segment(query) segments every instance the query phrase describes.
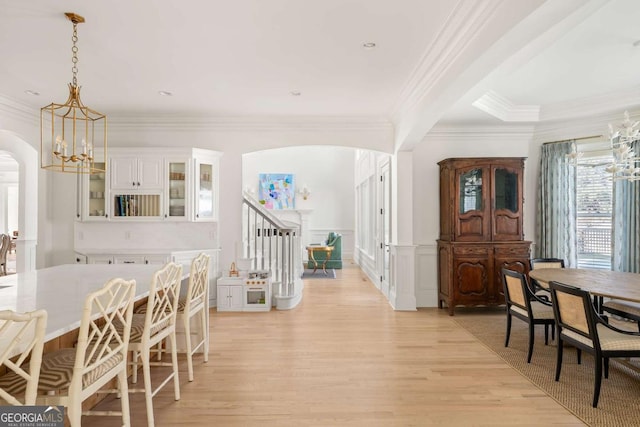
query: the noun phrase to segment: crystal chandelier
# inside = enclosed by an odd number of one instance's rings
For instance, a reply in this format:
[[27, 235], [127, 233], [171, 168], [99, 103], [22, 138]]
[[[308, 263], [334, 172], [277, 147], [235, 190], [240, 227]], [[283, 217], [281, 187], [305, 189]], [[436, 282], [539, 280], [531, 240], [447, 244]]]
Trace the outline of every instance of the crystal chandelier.
[[[613, 125], [609, 124], [609, 145], [608, 149], [611, 153], [612, 162], [605, 164], [605, 171], [611, 174], [613, 180], [622, 180], [635, 181], [640, 180], [640, 157], [639, 153], [635, 153], [631, 145], [640, 138], [640, 121], [631, 122], [628, 111], [624, 112], [624, 121], [614, 129]], [[588, 153], [590, 151], [578, 151], [575, 141], [571, 147], [571, 152], [565, 156], [572, 165], [577, 166], [584, 153]], [[594, 152], [601, 153], [601, 150], [594, 150]]]
[[[63, 172], [76, 173], [92, 173], [105, 172], [107, 156], [107, 120], [106, 116], [84, 105], [80, 98], [80, 88], [77, 82], [78, 63], [77, 32], [77, 24], [85, 22], [83, 17], [74, 13], [65, 13], [66, 17], [73, 23], [72, 50], [72, 83], [69, 83], [69, 97], [64, 104], [53, 103], [41, 108], [41, 168]], [[102, 154], [97, 156], [98, 161], [103, 163], [104, 167], [96, 167], [95, 161], [98, 149]]]
[[617, 130], [614, 130], [613, 126], [609, 123], [609, 136], [613, 158], [613, 162], [604, 169], [612, 175], [614, 179], [624, 179], [632, 181], [640, 180], [640, 157], [633, 150], [632, 145], [636, 140], [640, 139], [640, 121], [632, 122], [629, 117], [629, 113], [625, 110], [624, 117], [624, 121], [619, 125]]

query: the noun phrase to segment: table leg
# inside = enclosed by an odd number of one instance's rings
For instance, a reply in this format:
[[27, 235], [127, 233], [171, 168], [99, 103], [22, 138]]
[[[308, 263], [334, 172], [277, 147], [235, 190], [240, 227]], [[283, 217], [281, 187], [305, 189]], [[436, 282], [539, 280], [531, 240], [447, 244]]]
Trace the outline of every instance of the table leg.
[[318, 264], [316, 260], [315, 261], [314, 253], [314, 249], [313, 251], [312, 249], [308, 251], [309, 256], [312, 261], [313, 261], [314, 267], [313, 273], [315, 274], [316, 271], [318, 267]]

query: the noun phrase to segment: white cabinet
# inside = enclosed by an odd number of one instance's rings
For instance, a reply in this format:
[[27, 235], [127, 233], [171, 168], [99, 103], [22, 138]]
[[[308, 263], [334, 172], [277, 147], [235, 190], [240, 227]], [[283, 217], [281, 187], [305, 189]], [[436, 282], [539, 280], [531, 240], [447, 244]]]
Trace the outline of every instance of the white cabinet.
[[218, 217], [219, 160], [221, 153], [209, 150], [190, 148], [127, 148], [112, 148], [106, 173], [93, 174], [81, 178], [78, 206], [77, 219], [84, 221], [133, 221], [137, 220], [150, 221], [216, 221]]
[[218, 214], [218, 196], [219, 160], [217, 156], [200, 155], [195, 158], [195, 194], [194, 198], [195, 204], [195, 221], [216, 221]]
[[107, 255], [101, 254], [99, 255], [91, 255], [87, 256], [87, 263], [90, 264], [113, 264], [114, 260], [112, 255]]
[[167, 158], [165, 161], [165, 167], [167, 171], [164, 199], [165, 201], [164, 214], [164, 218], [173, 221], [186, 221], [191, 220], [191, 200], [190, 193], [192, 186], [191, 181], [191, 159], [171, 159]]
[[163, 175], [163, 161], [162, 157], [148, 156], [132, 157], [134, 156], [120, 157], [113, 156], [110, 161], [111, 183], [111, 189], [128, 190], [158, 190], [162, 189], [164, 184]]
[[217, 280], [217, 311], [243, 311], [244, 306], [243, 287], [243, 279], [232, 277], [224, 277]]

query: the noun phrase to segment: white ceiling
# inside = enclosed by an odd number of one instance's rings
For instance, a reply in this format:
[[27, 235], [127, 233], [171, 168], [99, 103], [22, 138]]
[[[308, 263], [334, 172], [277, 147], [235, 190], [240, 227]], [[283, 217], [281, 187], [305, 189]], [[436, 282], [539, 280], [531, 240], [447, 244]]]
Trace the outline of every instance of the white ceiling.
[[[161, 0], [154, 1], [130, 0], [94, 1], [0, 0], [0, 95], [33, 107], [66, 100], [71, 73], [71, 25], [62, 12], [75, 12], [87, 18], [79, 27], [79, 79], [84, 103], [106, 114], [178, 114], [182, 116], [280, 116], [377, 117], [395, 121], [410, 91], [421, 94], [421, 102], [439, 106], [429, 112], [434, 121], [501, 123], [498, 119], [470, 105], [489, 90], [514, 106], [540, 106], [540, 120], [554, 106], [623, 91], [640, 91], [640, 48], [632, 45], [640, 36], [640, 1], [634, 0], [359, 0]], [[475, 49], [475, 56], [441, 47], [448, 28], [463, 18], [469, 20], [468, 33], [450, 34], [446, 40], [468, 37], [463, 49]], [[422, 82], [420, 73], [433, 73], [440, 64], [454, 64], [434, 77], [434, 83]], [[463, 93], [435, 99], [459, 81], [465, 81]], [[472, 18], [490, 16], [485, 25], [472, 26]], [[501, 56], [483, 58], [504, 45]], [[361, 46], [368, 41], [378, 45], [370, 51]], [[160, 90], [173, 92], [171, 97], [157, 95]], [[26, 95], [25, 90], [39, 91], [40, 96]], [[300, 91], [302, 96], [292, 96], [291, 91]], [[485, 67], [474, 67], [484, 60]]]

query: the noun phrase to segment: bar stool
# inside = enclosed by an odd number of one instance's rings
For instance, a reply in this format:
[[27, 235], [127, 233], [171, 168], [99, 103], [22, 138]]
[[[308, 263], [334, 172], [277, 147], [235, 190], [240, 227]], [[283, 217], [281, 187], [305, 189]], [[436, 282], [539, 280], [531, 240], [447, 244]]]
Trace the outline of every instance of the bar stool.
[[[25, 405], [35, 405], [37, 393], [38, 382], [42, 358], [43, 344], [47, 320], [47, 313], [44, 309], [22, 314], [9, 310], [0, 311], [0, 367], [5, 367], [8, 371], [0, 377], [0, 399], [12, 405], [18, 406]], [[21, 353], [16, 361], [11, 361], [12, 354]], [[18, 396], [24, 394], [23, 401], [18, 400]], [[24, 362], [30, 357], [29, 363]]]
[[[85, 301], [76, 348], [66, 348], [43, 355], [40, 373], [39, 390], [49, 394], [37, 397], [37, 405], [62, 405], [68, 407], [68, 415], [71, 426], [81, 426], [81, 415], [121, 416], [123, 425], [130, 426], [130, 420], [127, 377], [127, 351], [133, 313], [133, 303], [135, 292], [135, 280], [113, 279], [104, 284], [103, 288], [88, 295]], [[82, 402], [99, 391], [121, 393], [121, 411], [82, 411]], [[118, 390], [100, 390], [108, 383], [117, 377]], [[59, 392], [66, 389], [66, 393]]]

